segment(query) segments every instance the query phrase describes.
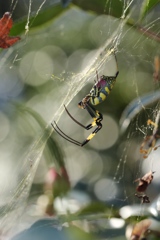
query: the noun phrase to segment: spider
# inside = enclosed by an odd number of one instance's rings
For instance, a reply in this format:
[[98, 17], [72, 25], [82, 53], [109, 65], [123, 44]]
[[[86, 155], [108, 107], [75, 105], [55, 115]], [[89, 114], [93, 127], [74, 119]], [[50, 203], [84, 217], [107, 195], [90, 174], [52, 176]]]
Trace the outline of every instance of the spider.
[[153, 134], [150, 136], [146, 136], [142, 144], [141, 145], [140, 149], [140, 153], [144, 154], [143, 157], [143, 158], [147, 158], [151, 151], [154, 150], [155, 150], [160, 147], [159, 145], [157, 146], [156, 147], [156, 142], [159, 137], [160, 139], [160, 136], [157, 134], [158, 130], [158, 125], [154, 122], [149, 119], [147, 122], [147, 125], [153, 125], [154, 127]]
[[94, 106], [99, 104], [105, 100], [106, 98], [110, 93], [116, 81], [116, 79], [119, 73], [118, 68], [116, 56], [113, 47], [113, 49], [110, 50], [113, 51], [116, 63], [117, 73], [113, 76], [108, 76], [102, 75], [99, 79], [98, 74], [96, 70], [97, 80], [95, 80], [95, 83], [88, 94], [78, 103], [78, 107], [82, 109], [86, 109], [89, 114], [92, 118], [93, 122], [86, 126], [82, 124], [73, 117], [69, 112], [65, 105], [64, 106], [65, 109], [70, 118], [79, 125], [85, 129], [88, 130], [95, 126], [96, 126], [95, 130], [81, 143], [81, 142], [75, 140], [67, 135], [60, 129], [55, 121], [54, 120], [54, 124], [51, 123], [52, 126], [57, 133], [62, 137], [68, 141], [78, 146], [83, 146], [89, 142], [96, 134], [97, 132], [101, 130], [102, 126], [101, 120], [102, 121], [103, 120], [103, 116], [99, 111], [94, 108]]

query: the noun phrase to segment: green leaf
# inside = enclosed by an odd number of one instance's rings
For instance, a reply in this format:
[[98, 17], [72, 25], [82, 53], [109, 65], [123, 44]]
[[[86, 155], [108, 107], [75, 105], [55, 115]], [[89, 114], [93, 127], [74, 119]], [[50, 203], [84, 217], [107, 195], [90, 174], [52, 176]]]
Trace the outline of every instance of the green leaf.
[[[32, 15], [30, 17], [30, 25], [29, 23], [30, 28], [37, 27], [46, 23], [50, 21], [58, 16], [63, 12], [66, 11], [59, 5], [55, 6], [50, 7], [52, 8], [48, 8], [44, 11], [40, 12], [39, 13], [36, 17]], [[24, 17], [24, 18], [14, 23], [14, 24], [11, 30], [11, 35], [16, 35], [21, 33], [25, 31], [25, 28], [27, 16]]]
[[95, 220], [103, 218], [106, 219], [114, 217], [119, 217], [119, 214], [116, 208], [111, 208], [108, 204], [108, 207], [105, 203], [99, 202], [91, 202], [91, 203], [77, 211], [76, 213], [71, 213], [67, 215], [63, 215], [59, 216], [60, 221], [63, 222], [70, 222], [76, 220], [82, 220], [87, 219], [85, 220], [89, 221]]
[[106, 204], [99, 202], [92, 202], [92, 203], [78, 211], [77, 213], [76, 213], [78, 217], [91, 214], [95, 214], [104, 213], [102, 214], [106, 215], [106, 217], [113, 215], [115, 217], [117, 215], [117, 211], [116, 213], [115, 208], [112, 213], [111, 215], [110, 206], [107, 206]]
[[[100, 0], [85, 1], [73, 0], [73, 3], [77, 5], [81, 8], [86, 11], [93, 11], [98, 14], [106, 14], [119, 18], [121, 17], [124, 11], [125, 7], [125, 1], [119, 0], [114, 1], [112, 0], [107, 0], [109, 1], [104, 0], [98, 1]], [[128, 14], [128, 10], [127, 8], [126, 14]]]
[[158, 4], [160, 3], [160, 0], [144, 0], [142, 5], [141, 10], [140, 20], [142, 20], [148, 13], [149, 12]]

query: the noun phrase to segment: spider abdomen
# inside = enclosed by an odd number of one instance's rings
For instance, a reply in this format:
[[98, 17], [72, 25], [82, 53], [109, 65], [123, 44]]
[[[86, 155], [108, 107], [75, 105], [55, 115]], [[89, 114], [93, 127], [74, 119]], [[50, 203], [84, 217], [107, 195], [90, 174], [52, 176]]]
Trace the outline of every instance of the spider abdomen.
[[90, 103], [93, 105], [97, 105], [104, 101], [106, 98], [110, 93], [113, 87], [116, 80], [116, 77], [108, 77], [102, 76], [100, 80], [94, 85], [90, 92]]

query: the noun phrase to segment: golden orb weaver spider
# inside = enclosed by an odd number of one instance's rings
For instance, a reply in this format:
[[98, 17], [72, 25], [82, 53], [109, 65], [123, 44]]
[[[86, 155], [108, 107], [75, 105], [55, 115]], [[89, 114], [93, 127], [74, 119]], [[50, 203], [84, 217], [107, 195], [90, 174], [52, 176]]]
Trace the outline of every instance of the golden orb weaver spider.
[[95, 126], [97, 126], [93, 132], [81, 143], [81, 142], [75, 140], [67, 135], [60, 129], [55, 121], [54, 120], [54, 124], [51, 123], [52, 126], [57, 133], [62, 137], [68, 141], [74, 144], [82, 147], [90, 141], [102, 127], [101, 121], [103, 120], [103, 115], [97, 110], [92, 106], [94, 106], [99, 104], [105, 100], [106, 98], [110, 93], [116, 81], [116, 79], [119, 73], [118, 69], [117, 60], [114, 50], [115, 49], [111, 49], [111, 51], [113, 51], [116, 63], [117, 71], [115, 75], [113, 76], [107, 76], [103, 75], [99, 78], [98, 79], [98, 74], [96, 70], [97, 80], [90, 91], [90, 93], [85, 96], [78, 104], [78, 106], [82, 109], [86, 109], [90, 116], [92, 117], [93, 121], [92, 123], [86, 126], [82, 124], [73, 117], [69, 112], [65, 105], [64, 106], [67, 113], [72, 120], [85, 129], [88, 130]]

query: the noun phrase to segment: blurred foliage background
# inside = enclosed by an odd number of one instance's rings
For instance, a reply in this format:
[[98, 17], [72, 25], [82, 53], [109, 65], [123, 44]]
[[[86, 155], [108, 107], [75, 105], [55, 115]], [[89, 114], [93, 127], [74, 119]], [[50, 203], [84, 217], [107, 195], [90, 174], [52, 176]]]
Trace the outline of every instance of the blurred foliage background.
[[[131, 1], [119, 0], [63, 1], [57, 0], [0, 1], [0, 10], [1, 16], [7, 11], [11, 12], [14, 24], [10, 35], [20, 36], [21, 40], [12, 47], [0, 52], [0, 100], [0, 152], [1, 156], [0, 175], [1, 232], [3, 236], [12, 236], [16, 233], [31, 226], [35, 221], [47, 216], [48, 220], [41, 221], [31, 227], [27, 236], [23, 232], [13, 239], [44, 239], [42, 235], [48, 239], [55, 237], [62, 239], [80, 238], [89, 239], [125, 239], [126, 223], [119, 211], [123, 206], [140, 203], [140, 200], [135, 198], [135, 185], [134, 180], [142, 176], [149, 170], [156, 170], [153, 183], [147, 192], [151, 202], [158, 196], [159, 190], [158, 149], [145, 160], [139, 153], [139, 149], [144, 138], [153, 129], [148, 127], [146, 123], [148, 119], [154, 120], [159, 107], [159, 77], [156, 81], [153, 77], [155, 69], [154, 62], [155, 56], [159, 56], [159, 1]], [[75, 118], [86, 126], [91, 120], [86, 111], [78, 108], [78, 103], [90, 90], [96, 78], [96, 70], [100, 77], [104, 72], [101, 66], [97, 69], [93, 63], [96, 58], [96, 65], [101, 55], [106, 54], [110, 47], [115, 47], [118, 62], [119, 74], [117, 81], [108, 99], [96, 107], [104, 116], [102, 130], [85, 147], [81, 148], [66, 141], [53, 131], [51, 124], [54, 120], [58, 121], [58, 126], [68, 135], [81, 142], [86, 138], [88, 133], [72, 121], [64, 110], [64, 103]], [[114, 61], [107, 58], [105, 64], [105, 70], [107, 75], [114, 75], [116, 70]], [[60, 236], [55, 227], [51, 229], [51, 225], [60, 227], [66, 221], [70, 227], [62, 231]], [[41, 228], [43, 233], [39, 232], [39, 236], [32, 234], [37, 226]], [[135, 216], [140, 215], [141, 210], [135, 210]], [[149, 237], [156, 240], [156, 233]], [[84, 71], [91, 68], [91, 72]], [[130, 107], [125, 110], [129, 103]], [[129, 222], [134, 223], [135, 219]]]

